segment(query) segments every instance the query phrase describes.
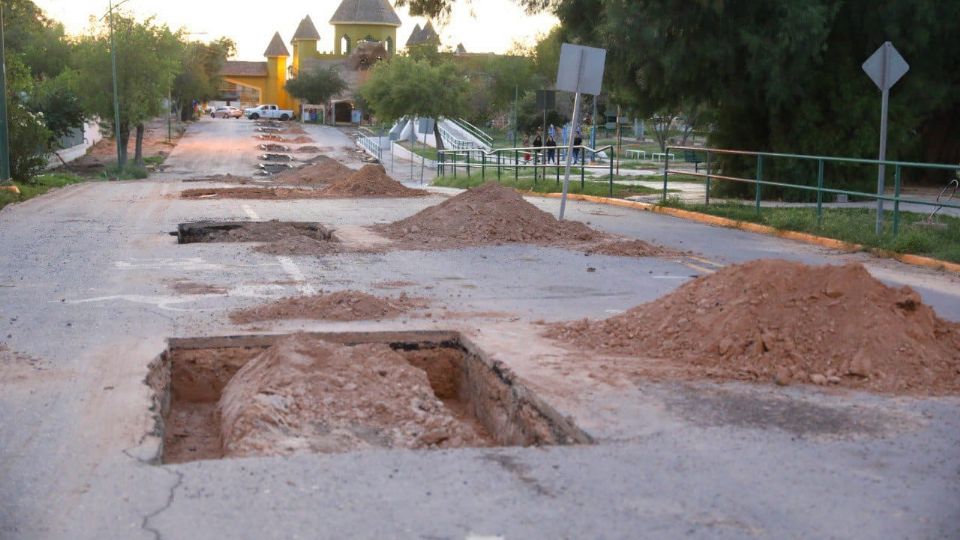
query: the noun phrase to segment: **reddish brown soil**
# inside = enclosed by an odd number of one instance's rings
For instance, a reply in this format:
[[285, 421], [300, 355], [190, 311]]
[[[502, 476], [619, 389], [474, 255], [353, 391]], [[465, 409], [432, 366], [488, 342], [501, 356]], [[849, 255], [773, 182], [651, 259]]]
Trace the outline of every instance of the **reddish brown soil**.
[[377, 164], [367, 164], [349, 176], [333, 182], [324, 190], [324, 194], [329, 197], [337, 197], [350, 198], [354, 197], [391, 198], [419, 197], [429, 195], [425, 191], [408, 188], [388, 176], [384, 168]]
[[288, 319], [310, 319], [343, 321], [376, 320], [391, 318], [425, 305], [425, 301], [410, 298], [403, 294], [396, 298], [383, 298], [356, 291], [340, 291], [334, 293], [311, 296], [291, 297], [267, 304], [232, 312], [230, 318], [234, 323], [243, 324], [255, 322]]
[[310, 137], [304, 136], [298, 136], [300, 137], [285, 139], [281, 138], [277, 139], [283, 142], [295, 144], [300, 144], [315, 143], [316, 141]]
[[178, 293], [188, 295], [223, 294], [227, 294], [227, 289], [223, 287], [193, 282], [188, 280], [179, 279], [171, 281], [168, 285], [171, 289]]
[[400, 246], [421, 249], [441, 249], [494, 244], [517, 243], [531, 243], [545, 245], [569, 245], [589, 243], [610, 239], [607, 235], [593, 230], [584, 224], [573, 221], [559, 221], [550, 214], [542, 211], [526, 201], [514, 190], [492, 182], [469, 190], [407, 218], [388, 225], [374, 227], [384, 235], [397, 241]]
[[294, 153], [307, 154], [311, 154], [320, 153], [325, 151], [329, 151], [329, 148], [323, 148], [310, 145], [302, 146], [293, 150]]
[[215, 175], [188, 179], [187, 182], [214, 182], [218, 183], [241, 184], [245, 185], [253, 182], [252, 178], [228, 174], [224, 175]]
[[614, 240], [593, 246], [585, 250], [586, 254], [591, 255], [595, 254], [628, 257], [659, 257], [678, 256], [678, 252], [640, 240]]
[[292, 127], [285, 128], [280, 130], [280, 133], [286, 134], [301, 135], [305, 135], [307, 132], [303, 128], [296, 126]]
[[280, 187], [270, 188], [252, 187], [254, 188], [205, 188], [184, 190], [180, 196], [184, 199], [259, 199], [278, 200], [309, 199], [324, 198], [319, 190]]
[[336, 241], [319, 239], [304, 235], [297, 234], [254, 247], [254, 251], [274, 255], [301, 255], [308, 256], [337, 254], [357, 250], [348, 248]]
[[442, 448], [490, 445], [489, 437], [468, 423], [461, 422], [435, 395], [426, 372], [408, 363], [401, 354], [382, 344], [348, 346], [333, 344], [301, 334], [282, 338], [243, 367], [227, 384], [219, 401], [221, 442], [225, 457], [264, 455], [285, 455], [305, 452], [336, 453], [372, 448]]
[[310, 164], [300, 168], [283, 172], [274, 176], [274, 180], [279, 183], [294, 184], [325, 184], [345, 178], [354, 173], [354, 170], [329, 157], [322, 157], [322, 158]]
[[398, 280], [394, 281], [389, 281], [381, 282], [373, 284], [373, 288], [384, 289], [395, 289], [404, 288], [417, 285], [417, 283], [415, 282], [404, 280]]
[[936, 395], [960, 393], [960, 325], [942, 320], [909, 288], [892, 289], [875, 280], [860, 264], [815, 267], [781, 260], [763, 260], [730, 267], [688, 283], [667, 296], [606, 320], [574, 322], [550, 325], [547, 335], [593, 353], [636, 356], [638, 366], [644, 365], [643, 357], [662, 359], [693, 375], [745, 380], [829, 384], [881, 392]]

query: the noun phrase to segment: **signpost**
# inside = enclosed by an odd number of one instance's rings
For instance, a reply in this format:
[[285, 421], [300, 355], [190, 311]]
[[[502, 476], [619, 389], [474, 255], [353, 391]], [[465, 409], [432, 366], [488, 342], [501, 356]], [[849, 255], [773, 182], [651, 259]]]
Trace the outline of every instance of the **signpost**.
[[575, 93], [574, 109], [566, 156], [565, 173], [563, 185], [559, 219], [563, 221], [569, 186], [571, 164], [575, 135], [580, 119], [581, 95], [584, 93], [596, 96], [600, 93], [605, 63], [606, 50], [564, 43], [562, 45], [557, 80], [556, 89]]
[[[888, 121], [888, 113], [889, 91], [909, 70], [909, 65], [895, 48], [891, 42], [887, 41], [879, 48], [864, 63], [861, 67], [882, 92], [880, 137], [878, 183], [878, 195], [882, 197], [885, 190], [885, 165]], [[876, 234], [882, 234], [884, 199], [877, 199], [877, 211]]]

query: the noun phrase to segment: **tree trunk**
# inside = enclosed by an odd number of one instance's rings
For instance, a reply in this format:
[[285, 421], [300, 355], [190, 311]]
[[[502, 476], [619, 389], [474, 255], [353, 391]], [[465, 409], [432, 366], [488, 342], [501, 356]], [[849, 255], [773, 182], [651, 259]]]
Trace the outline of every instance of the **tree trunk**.
[[130, 134], [129, 123], [125, 122], [121, 122], [120, 127], [120, 154], [118, 158], [118, 168], [120, 169], [124, 168], [127, 162], [128, 146], [129, 138]]
[[140, 167], [144, 167], [143, 152], [143, 141], [145, 129], [144, 124], [140, 123], [136, 125], [135, 155], [134, 161], [136, 166]]

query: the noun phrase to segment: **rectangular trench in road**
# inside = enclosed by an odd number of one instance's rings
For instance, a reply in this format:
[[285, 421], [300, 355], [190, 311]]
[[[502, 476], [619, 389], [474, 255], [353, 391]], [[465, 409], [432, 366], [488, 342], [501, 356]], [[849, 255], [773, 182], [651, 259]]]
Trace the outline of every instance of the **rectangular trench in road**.
[[178, 244], [203, 243], [238, 242], [268, 242], [275, 241], [290, 237], [307, 237], [317, 240], [335, 242], [333, 235], [334, 231], [318, 223], [306, 222], [272, 221], [234, 221], [224, 222], [202, 221], [203, 222], [183, 223], [179, 224], [176, 233]]
[[[591, 437], [537, 396], [501, 363], [493, 360], [457, 332], [411, 332], [317, 333], [310, 334], [171, 339], [167, 350], [152, 364], [147, 383], [153, 391], [156, 428], [164, 440], [158, 462], [165, 464], [234, 457], [285, 455], [293, 453], [340, 453], [372, 448], [438, 448], [590, 444]], [[243, 367], [255, 360], [239, 377], [244, 377], [275, 360], [263, 359], [285, 339], [305, 337], [332, 347], [336, 354], [358, 352], [352, 371], [362, 370], [377, 380], [372, 387], [362, 381], [356, 392], [371, 391], [369, 396], [316, 392], [308, 394], [286, 393], [269, 383], [241, 399], [224, 398], [225, 391]], [[399, 354], [403, 372], [417, 371], [429, 396], [423, 411], [414, 411], [417, 421], [390, 425], [382, 422], [396, 412], [376, 400], [382, 387], [386, 402], [409, 381], [398, 371], [389, 371], [375, 355], [365, 358], [377, 346], [388, 354]], [[234, 432], [227, 425], [231, 415], [255, 401], [282, 403], [273, 413], [245, 420], [246, 435], [258, 439], [266, 432], [266, 441], [291, 441], [300, 447], [264, 447], [230, 455]], [[318, 377], [341, 385], [352, 376], [332, 367], [327, 374], [309, 370], [301, 359], [295, 360], [297, 380]], [[298, 419], [295, 415], [326, 399], [324, 416]], [[396, 402], [401, 417], [415, 409], [419, 399], [406, 396]], [[445, 418], [444, 429], [430, 428], [438, 414]], [[417, 434], [413, 439], [395, 438], [397, 430]], [[468, 437], [448, 436], [452, 433], [469, 433]], [[341, 444], [345, 437], [352, 442]]]

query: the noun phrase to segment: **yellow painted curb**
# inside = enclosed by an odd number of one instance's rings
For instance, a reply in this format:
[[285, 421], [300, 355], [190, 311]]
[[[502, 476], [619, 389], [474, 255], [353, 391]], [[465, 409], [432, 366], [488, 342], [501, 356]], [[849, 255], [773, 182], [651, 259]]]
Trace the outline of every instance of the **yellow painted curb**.
[[[866, 251], [878, 257], [891, 258], [907, 264], [939, 270], [943, 270], [960, 274], [960, 264], [950, 262], [923, 256], [896, 253], [873, 248], [866, 248], [861, 245], [799, 232], [779, 230], [765, 225], [739, 221], [686, 210], [660, 206], [648, 203], [578, 194], [568, 194], [568, 199], [623, 207], [669, 215], [702, 223], [774, 236], [843, 251]], [[525, 192], [531, 195], [549, 198], [561, 198], [561, 193], [541, 193]]]
[[21, 193], [19, 189], [16, 185], [10, 185], [8, 186], [0, 186], [0, 191], [9, 191], [13, 193], [18, 195]]

